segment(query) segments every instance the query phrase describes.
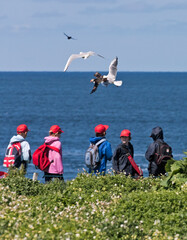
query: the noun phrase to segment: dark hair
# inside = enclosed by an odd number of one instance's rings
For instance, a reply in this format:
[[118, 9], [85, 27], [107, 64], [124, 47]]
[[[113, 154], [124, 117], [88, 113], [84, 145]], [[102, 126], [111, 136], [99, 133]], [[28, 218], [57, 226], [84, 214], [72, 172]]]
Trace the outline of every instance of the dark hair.
[[54, 134], [61, 134], [61, 132], [53, 133], [51, 130], [49, 133], [50, 136]]
[[102, 137], [106, 135], [104, 133], [100, 133], [96, 132], [95, 136], [96, 134], [96, 137]]

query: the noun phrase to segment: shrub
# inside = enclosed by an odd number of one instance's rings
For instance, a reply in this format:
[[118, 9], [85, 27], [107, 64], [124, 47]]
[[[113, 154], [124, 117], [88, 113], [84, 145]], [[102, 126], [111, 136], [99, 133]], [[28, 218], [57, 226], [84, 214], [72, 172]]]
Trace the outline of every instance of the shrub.
[[[142, 178], [138, 180], [128, 177], [122, 174], [116, 176], [109, 174], [105, 176], [97, 176], [86, 173], [79, 174], [76, 178], [63, 184], [59, 181], [55, 181], [47, 184], [42, 184], [38, 182], [34, 182], [30, 179], [25, 178], [23, 173], [16, 171], [11, 172], [7, 178], [0, 180], [0, 239], [87, 239], [130, 239], [138, 239], [142, 240], [146, 239], [163, 240], [173, 239], [177, 240], [181, 239], [185, 239], [186, 227], [186, 195], [187, 185], [182, 181], [176, 181], [175, 184], [169, 184], [179, 172], [186, 180], [186, 172], [184, 162], [180, 163], [174, 161], [173, 164], [167, 165], [171, 170], [168, 177], [156, 178]], [[163, 183], [169, 178], [167, 189]]]

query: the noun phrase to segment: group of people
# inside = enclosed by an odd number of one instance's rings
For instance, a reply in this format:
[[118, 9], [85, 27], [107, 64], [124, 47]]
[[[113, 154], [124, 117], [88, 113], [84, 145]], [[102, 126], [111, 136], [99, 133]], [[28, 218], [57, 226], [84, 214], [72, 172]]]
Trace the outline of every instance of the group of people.
[[[99, 173], [105, 175], [107, 167], [107, 161], [112, 161], [113, 170], [115, 174], [123, 173], [127, 176], [129, 175], [133, 177], [140, 174], [135, 166], [137, 166], [133, 159], [134, 155], [134, 150], [133, 146], [131, 142], [131, 132], [127, 129], [122, 130], [120, 136], [121, 142], [115, 150], [114, 155], [112, 152], [111, 144], [106, 138], [106, 132], [109, 127], [108, 125], [99, 124], [95, 128], [95, 136], [90, 138], [90, 145], [95, 145], [100, 142], [101, 142], [98, 146], [99, 160], [97, 164], [94, 168], [89, 168], [88, 171], [90, 173]], [[8, 146], [6, 152], [3, 165], [7, 167], [11, 166], [11, 158], [14, 154], [13, 149], [17, 149], [18, 157], [13, 159], [13, 166], [17, 168], [23, 167], [27, 171], [28, 164], [32, 159], [30, 147], [29, 143], [25, 140], [29, 131], [27, 125], [22, 124], [17, 127], [17, 135], [12, 137]], [[51, 180], [52, 178], [56, 177], [63, 181], [63, 173], [62, 150], [62, 146], [60, 140], [61, 135], [63, 132], [61, 128], [57, 125], [52, 125], [49, 131], [49, 136], [45, 137], [45, 143], [49, 145], [58, 149], [60, 151], [49, 150], [48, 155], [49, 160], [50, 164], [44, 171], [44, 176], [46, 182]], [[158, 176], [166, 173], [165, 168], [166, 162], [163, 161], [158, 163], [158, 158], [160, 149], [160, 145], [165, 143], [163, 135], [163, 131], [161, 127], [153, 128], [150, 136], [153, 140], [153, 143], [150, 144], [145, 154], [145, 158], [149, 161], [148, 172], [149, 170], [149, 175]], [[100, 141], [103, 139], [105, 141]], [[171, 154], [171, 147], [170, 152]]]

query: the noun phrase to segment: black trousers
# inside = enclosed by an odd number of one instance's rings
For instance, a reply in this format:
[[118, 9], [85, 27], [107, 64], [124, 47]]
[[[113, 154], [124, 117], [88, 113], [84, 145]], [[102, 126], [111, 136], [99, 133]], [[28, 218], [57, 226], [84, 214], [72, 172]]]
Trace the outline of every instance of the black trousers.
[[64, 181], [63, 174], [57, 174], [44, 172], [44, 174], [45, 182], [49, 182], [50, 181], [54, 178], [58, 178], [59, 180]]

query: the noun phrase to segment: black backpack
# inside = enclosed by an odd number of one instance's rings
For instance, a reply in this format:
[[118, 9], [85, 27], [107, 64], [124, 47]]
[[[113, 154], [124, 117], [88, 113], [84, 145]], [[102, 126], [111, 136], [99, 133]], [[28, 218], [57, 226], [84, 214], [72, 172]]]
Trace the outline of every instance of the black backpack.
[[156, 155], [155, 160], [156, 164], [159, 165], [162, 163], [166, 163], [167, 161], [168, 160], [172, 158], [173, 157], [172, 154], [172, 148], [165, 142], [157, 142], [158, 144], [157, 152], [154, 154]]

